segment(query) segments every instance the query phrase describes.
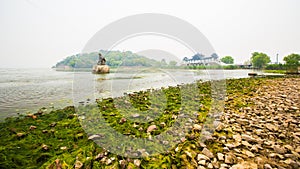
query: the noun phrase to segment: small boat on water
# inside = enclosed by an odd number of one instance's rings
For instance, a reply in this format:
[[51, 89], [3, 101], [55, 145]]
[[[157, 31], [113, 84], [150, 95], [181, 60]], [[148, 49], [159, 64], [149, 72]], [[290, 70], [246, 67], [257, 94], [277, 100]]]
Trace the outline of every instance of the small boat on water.
[[271, 77], [277, 77], [286, 76], [284, 74], [272, 73], [260, 73], [254, 72], [250, 72], [249, 71], [248, 76], [253, 77], [257, 76], [262, 77], [268, 77], [266, 76]]
[[248, 75], [249, 76], [253, 77], [259, 75], [255, 72], [249, 72]]

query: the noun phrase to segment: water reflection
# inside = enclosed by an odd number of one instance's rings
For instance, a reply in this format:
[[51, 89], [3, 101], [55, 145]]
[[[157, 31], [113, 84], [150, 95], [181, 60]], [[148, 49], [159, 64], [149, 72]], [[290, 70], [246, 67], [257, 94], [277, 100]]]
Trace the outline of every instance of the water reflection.
[[177, 70], [149, 69], [118, 69], [109, 74], [96, 75], [89, 72], [60, 72], [50, 69], [0, 69], [0, 118], [19, 113], [23, 113], [27, 111], [35, 111], [42, 107], [46, 107], [51, 111], [52, 107], [57, 108], [80, 103], [93, 102], [95, 98], [114, 97], [122, 96], [125, 93], [153, 88], [153, 89], [162, 87], [173, 86], [185, 83], [191, 83], [198, 79], [206, 80], [226, 78], [240, 78], [247, 77], [250, 70]]

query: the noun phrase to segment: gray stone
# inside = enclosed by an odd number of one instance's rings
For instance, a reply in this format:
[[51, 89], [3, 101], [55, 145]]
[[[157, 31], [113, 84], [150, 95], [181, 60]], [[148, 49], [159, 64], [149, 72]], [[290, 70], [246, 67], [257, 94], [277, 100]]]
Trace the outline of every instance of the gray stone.
[[200, 165], [196, 168], [199, 169], [207, 169], [203, 166]]
[[242, 143], [241, 144], [247, 147], [252, 147], [251, 143], [250, 145], [248, 141], [242, 141]]
[[247, 150], [245, 150], [244, 153], [246, 155], [250, 158], [252, 158], [256, 156], [251, 152]]
[[284, 163], [289, 165], [294, 162], [294, 161], [290, 159], [286, 159], [284, 162]]
[[284, 145], [284, 148], [289, 149], [287, 150], [293, 151], [294, 150], [292, 146], [290, 145]]
[[202, 154], [198, 154], [197, 157], [197, 161], [204, 160], [209, 160], [209, 157], [206, 156]]
[[206, 160], [201, 160], [197, 162], [199, 163], [197, 164], [199, 164], [203, 166], [206, 164]]
[[138, 167], [141, 165], [141, 161], [139, 159], [135, 159], [134, 161], [134, 165]]
[[218, 132], [219, 132], [225, 128], [225, 125], [222, 123], [221, 122], [215, 130]]
[[202, 126], [198, 124], [194, 124], [193, 127], [193, 129], [197, 131], [201, 131], [202, 127]]
[[272, 124], [268, 123], [267, 122], [266, 127], [267, 129], [271, 131], [278, 131], [278, 127]]
[[225, 157], [225, 163], [227, 164], [231, 164], [235, 163], [236, 159], [236, 157], [232, 154], [226, 154]]
[[102, 137], [101, 136], [96, 134], [94, 135], [92, 135], [87, 138], [91, 140], [98, 138]]
[[147, 133], [153, 132], [152, 131], [157, 129], [157, 126], [155, 125], [150, 125], [147, 129]]
[[217, 156], [218, 160], [223, 161], [224, 159], [224, 155], [221, 153], [217, 153]]
[[256, 157], [255, 160], [255, 162], [259, 165], [263, 165], [264, 164], [264, 160], [260, 157]]
[[279, 145], [274, 145], [273, 148], [276, 153], [280, 154], [284, 154], [286, 151], [284, 148]]
[[235, 134], [234, 136], [233, 134], [233, 139], [237, 142], [241, 142], [242, 139], [240, 134]]
[[265, 164], [264, 167], [264, 169], [271, 169], [273, 168], [269, 165], [271, 164]]
[[295, 158], [294, 154], [284, 154], [284, 157], [289, 158]]
[[207, 168], [212, 169], [213, 169], [213, 166], [210, 162], [207, 166]]
[[216, 161], [215, 161], [210, 164], [212, 164], [215, 169], [216, 167], [216, 169], [220, 167], [219, 163]]
[[210, 158], [213, 158], [214, 156], [212, 152], [211, 152], [206, 148], [205, 147], [202, 151], [202, 153], [206, 156]]
[[253, 145], [250, 150], [254, 152], [258, 152], [258, 146], [254, 145]]
[[78, 169], [82, 168], [83, 164], [81, 161], [77, 160], [76, 160], [74, 168], [77, 169]]
[[242, 162], [238, 164], [236, 164], [231, 167], [231, 169], [257, 169], [258, 168], [257, 164], [253, 163], [254, 162], [245, 161], [243, 162]]
[[245, 140], [249, 142], [256, 142], [256, 140], [252, 137], [246, 134], [242, 134], [241, 136], [243, 140]]

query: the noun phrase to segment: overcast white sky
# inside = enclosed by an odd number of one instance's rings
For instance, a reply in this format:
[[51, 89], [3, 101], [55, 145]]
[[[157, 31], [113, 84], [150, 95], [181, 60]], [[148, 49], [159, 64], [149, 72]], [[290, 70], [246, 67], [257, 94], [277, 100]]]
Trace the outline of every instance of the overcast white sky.
[[[291, 53], [300, 53], [300, 0], [210, 0], [202, 1], [196, 0], [192, 1], [174, 0], [153, 0], [149, 1], [133, 0], [87, 0], [83, 1], [71, 0], [0, 0], [0, 68], [9, 67], [50, 67], [67, 56], [80, 53], [87, 41], [98, 31], [105, 26], [123, 17], [143, 13], [158, 13], [171, 15], [182, 19], [197, 27], [209, 40], [219, 56], [232, 55], [237, 63], [242, 63], [250, 58], [252, 52], [257, 51], [266, 52], [274, 62], [278, 52], [280, 61], [285, 56]], [[137, 43], [139, 40], [132, 40], [132, 46], [121, 45], [116, 49], [125, 50], [131, 50], [135, 52], [140, 49], [155, 48], [148, 43]], [[182, 56], [187, 54], [183, 49], [180, 53], [180, 47], [175, 51]]]

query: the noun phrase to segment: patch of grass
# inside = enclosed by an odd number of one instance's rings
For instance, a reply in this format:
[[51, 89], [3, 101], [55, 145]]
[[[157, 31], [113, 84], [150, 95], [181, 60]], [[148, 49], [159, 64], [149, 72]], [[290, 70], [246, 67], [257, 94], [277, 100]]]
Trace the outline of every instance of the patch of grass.
[[286, 74], [286, 70], [263, 70], [263, 72], [268, 73], [275, 73], [282, 74]]

